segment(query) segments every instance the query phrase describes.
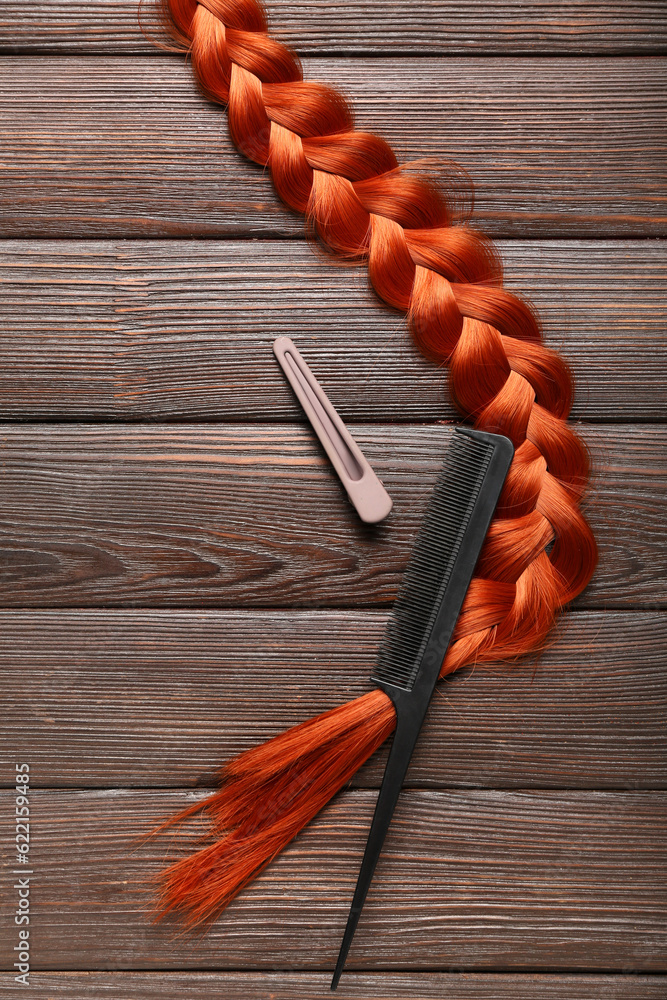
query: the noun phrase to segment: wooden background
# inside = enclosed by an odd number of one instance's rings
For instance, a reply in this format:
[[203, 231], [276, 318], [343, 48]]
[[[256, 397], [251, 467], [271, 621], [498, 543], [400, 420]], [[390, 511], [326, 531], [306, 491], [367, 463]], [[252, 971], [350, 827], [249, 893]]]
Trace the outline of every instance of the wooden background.
[[[150, 926], [145, 885], [164, 859], [164, 842], [137, 849], [133, 837], [206, 791], [224, 758], [367, 689], [374, 653], [455, 414], [445, 398], [445, 376], [414, 354], [400, 317], [375, 301], [363, 272], [322, 260], [303, 240], [301, 221], [280, 206], [265, 175], [233, 150], [222, 111], [199, 96], [182, 57], [153, 49], [136, 26], [135, 0], [0, 0], [0, 317], [0, 511], [0, 651], [3, 701], [0, 848], [4, 860], [0, 995], [68, 998], [302, 1000], [326, 996], [381, 772], [381, 753], [201, 939], [181, 937], [177, 925]], [[588, 510], [601, 544], [601, 567], [538, 662], [468, 671], [443, 685], [425, 728], [338, 994], [344, 999], [585, 1000], [667, 997], [665, 569], [665, 95], [667, 20], [662, 0], [528, 2], [404, 0], [270, 1], [273, 31], [303, 54], [306, 74], [336, 83], [355, 101], [360, 126], [385, 134], [405, 160], [431, 156], [465, 201], [467, 171], [477, 187], [474, 221], [499, 239], [510, 286], [525, 292], [542, 312], [548, 342], [565, 352], [578, 379], [575, 415], [597, 470]], [[383, 527], [365, 528], [356, 520], [272, 358], [270, 342], [292, 333], [395, 498], [395, 511]], [[32, 971], [29, 991], [13, 983], [13, 774], [22, 760], [31, 766]]]

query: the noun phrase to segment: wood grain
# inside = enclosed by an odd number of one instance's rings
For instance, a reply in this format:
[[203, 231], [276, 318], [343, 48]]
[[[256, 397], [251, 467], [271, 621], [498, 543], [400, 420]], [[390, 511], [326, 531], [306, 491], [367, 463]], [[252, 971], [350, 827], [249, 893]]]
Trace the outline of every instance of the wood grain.
[[[300, 242], [194, 241], [15, 241], [0, 242], [0, 386], [3, 419], [154, 420], [196, 419], [303, 420], [303, 415], [273, 358], [270, 341], [278, 335], [294, 335], [345, 420], [429, 420], [455, 417], [447, 398], [446, 378], [415, 352], [400, 316], [381, 304], [369, 288], [364, 268], [342, 268]], [[575, 417], [603, 421], [666, 420], [665, 372], [667, 366], [666, 247], [662, 241], [501, 241], [508, 288], [528, 293], [542, 316], [547, 343], [561, 350], [574, 369], [576, 385]]]
[[[337, 991], [341, 1000], [439, 1000], [445, 997], [463, 1000], [569, 1000], [664, 1000], [664, 978], [654, 975], [594, 975], [447, 973], [363, 973], [347, 972]], [[99, 1000], [107, 996], [117, 1000], [190, 1000], [205, 997], [209, 1000], [325, 1000], [331, 996], [329, 974], [284, 972], [264, 973], [242, 973], [168, 972], [147, 972], [31, 973], [30, 982], [33, 989], [48, 994], [48, 998], [65, 997], [69, 1000]], [[0, 995], [15, 995], [16, 985], [10, 973], [0, 974]]]
[[[401, 0], [382, 0], [381, 6], [368, 0], [347, 0], [335, 3], [318, 0], [299, 5], [292, 0], [267, 0], [272, 35], [304, 54], [361, 54], [390, 53], [413, 54], [520, 53], [537, 54], [560, 53], [657, 53], [667, 49], [667, 27], [662, 4], [653, 0], [627, 0], [622, 6], [601, 1], [566, 0], [523, 3], [518, 0], [481, 0], [470, 6], [447, 0], [417, 0], [408, 6]], [[0, 52], [23, 53], [70, 53], [107, 52], [148, 53], [155, 51], [140, 31], [137, 16], [138, 0], [93, 0], [85, 5], [78, 0], [35, 0], [27, 7], [18, 7], [13, 0], [0, 0]], [[144, 4], [143, 24], [151, 36], [166, 40], [149, 3]]]
[[[168, 839], [138, 847], [135, 836], [206, 791], [226, 757], [368, 688], [366, 679], [449, 431], [444, 377], [414, 355], [400, 317], [375, 302], [363, 273], [318, 260], [304, 243], [301, 220], [280, 206], [263, 171], [245, 162], [230, 143], [224, 111], [200, 98], [182, 57], [162, 54], [138, 31], [135, 0], [0, 0], [0, 325], [0, 478], [0, 665], [3, 683], [0, 744], [0, 840], [3, 846], [2, 926], [12, 924], [14, 801], [8, 778], [21, 757], [31, 763], [32, 990], [70, 999], [312, 1000], [329, 996], [329, 981], [379, 783], [383, 751], [200, 940], [180, 936], [178, 925], [151, 926], [146, 882], [164, 863]], [[531, 295], [543, 315], [548, 343], [563, 350], [579, 378], [575, 409], [599, 472], [589, 506], [603, 552], [599, 573], [537, 663], [466, 670], [441, 686], [417, 752], [339, 995], [394, 1000], [656, 1000], [665, 996], [666, 913], [665, 558], [664, 244], [644, 238], [664, 236], [667, 11], [661, 0], [485, 0], [465, 5], [450, 0], [310, 2], [268, 0], [274, 34], [303, 53], [306, 76], [337, 84], [354, 101], [359, 125], [387, 136], [403, 161], [428, 158], [465, 213], [468, 171], [478, 189], [474, 223], [502, 239], [509, 285]], [[377, 531], [360, 528], [271, 359], [269, 341], [280, 333], [294, 334], [394, 495], [397, 512]], [[0, 996], [17, 997], [12, 933], [0, 936]]]
[[[1, 756], [30, 763], [32, 787], [177, 787], [215, 784], [215, 770], [230, 757], [370, 689], [369, 678], [387, 618], [385, 613], [268, 611], [50, 611], [17, 611], [0, 614], [0, 666], [5, 694], [0, 730]], [[565, 616], [543, 656], [512, 667], [478, 666], [446, 681], [433, 702], [407, 780], [410, 787], [524, 787], [638, 789], [667, 787], [667, 735], [663, 721], [667, 697], [667, 618], [664, 613], [575, 612]], [[378, 787], [385, 764], [382, 752], [355, 777], [355, 786]], [[7, 788], [12, 774], [4, 772], [0, 779]]]
[[[183, 426], [5, 425], [0, 440], [3, 486], [0, 498], [0, 607], [120, 606], [379, 606], [392, 602], [452, 429], [445, 426], [350, 426], [395, 501], [394, 513], [378, 527], [360, 523], [310, 429], [298, 425], [238, 425]], [[654, 607], [665, 599], [664, 552], [664, 435], [660, 427], [584, 427], [597, 470], [589, 514], [601, 548], [601, 562], [595, 578], [579, 602], [579, 607]]]
[[[521, 972], [546, 967], [555, 972], [596, 970], [645, 972], [662, 968], [667, 940], [665, 862], [667, 803], [664, 793], [406, 791], [401, 797], [350, 956], [349, 970], [452, 970]], [[160, 869], [170, 844], [163, 839], [138, 848], [134, 838], [192, 797], [194, 793], [89, 791], [77, 792], [31, 792], [32, 865], [35, 871], [30, 910], [39, 932], [31, 965], [34, 970], [178, 969], [330, 970], [336, 953], [374, 803], [374, 792], [342, 793], [232, 905], [206, 936], [192, 939], [178, 935], [176, 923], [150, 926], [146, 880]], [[0, 964], [10, 969], [12, 939], [6, 934], [0, 946]], [[2, 792], [3, 828], [14, 795]], [[9, 830], [1, 829], [2, 843], [9, 844]]]
[[[477, 186], [475, 222], [495, 235], [584, 237], [659, 236], [667, 231], [664, 212], [664, 130], [666, 61], [662, 59], [500, 59], [494, 58], [416, 59], [400, 77], [393, 59], [307, 59], [305, 75], [335, 82], [356, 106], [359, 127], [377, 131], [392, 141], [402, 161], [428, 157], [459, 161]], [[0, 237], [296, 236], [302, 232], [302, 221], [280, 205], [263, 170], [244, 161], [229, 142], [224, 112], [198, 95], [189, 70], [180, 58], [124, 57], [24, 57], [0, 62], [0, 114], [5, 124], [5, 158], [0, 171]], [[446, 186], [461, 189], [462, 178], [443, 168]]]

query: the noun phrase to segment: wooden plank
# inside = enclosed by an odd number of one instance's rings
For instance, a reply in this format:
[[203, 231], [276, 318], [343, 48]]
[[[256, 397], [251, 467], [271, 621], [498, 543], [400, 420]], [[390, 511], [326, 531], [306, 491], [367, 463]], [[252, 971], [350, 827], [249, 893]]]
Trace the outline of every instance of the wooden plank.
[[[524, 3], [516, 0], [481, 0], [473, 5], [462, 5], [452, 0], [416, 0], [408, 7], [398, 0], [382, 0], [381, 6], [368, 0], [348, 0], [336, 3], [314, 0], [306, 5], [289, 0], [266, 0], [273, 35], [304, 54], [378, 54], [382, 53], [453, 54], [648, 53], [664, 52], [667, 47], [667, 29], [663, 5], [655, 0], [628, 0], [622, 6], [603, 1], [562, 0]], [[93, 0], [86, 4], [72, 0], [33, 0], [29, 8], [18, 8], [13, 0], [0, 0], [0, 52], [22, 53], [155, 52], [139, 29], [137, 14], [138, 0]], [[152, 37], [168, 39], [160, 30], [150, 2], [144, 5], [143, 24]]]
[[[394, 144], [402, 161], [431, 157], [459, 161], [477, 186], [475, 222], [496, 235], [600, 237], [664, 235], [664, 95], [667, 62], [663, 59], [550, 59], [427, 58], [415, 60], [398, 79], [394, 59], [367, 58], [306, 61], [306, 76], [336, 82], [357, 106], [359, 127], [378, 131]], [[245, 162], [228, 141], [224, 111], [200, 97], [181, 58], [25, 57], [0, 62], [0, 113], [5, 124], [5, 161], [0, 173], [0, 237], [27, 237], [297, 235], [302, 232], [302, 220], [280, 206], [262, 169]], [[458, 174], [454, 186], [466, 186]]]
[[[4, 485], [0, 499], [0, 546], [3, 556], [0, 607], [117, 606], [322, 606], [353, 607], [386, 605], [394, 599], [427, 498], [453, 430], [445, 426], [355, 426], [351, 429], [395, 501], [395, 510], [385, 523], [372, 528], [360, 523], [309, 428], [291, 425], [109, 426], [4, 425], [0, 447]], [[631, 607], [648, 603], [653, 608], [664, 600], [664, 435], [660, 426], [585, 427], [583, 431], [598, 468], [589, 513], [601, 547], [601, 564], [579, 607]]]
[[[475, 971], [656, 971], [663, 967], [667, 935], [667, 901], [664, 889], [667, 805], [664, 793], [407, 791], [401, 797], [350, 956], [349, 970], [406, 970], [455, 969]], [[106, 969], [331, 970], [338, 947], [375, 798], [374, 792], [348, 792], [338, 796], [202, 938], [183, 937], [174, 922], [151, 926], [147, 881], [163, 865], [168, 840], [137, 847], [136, 837], [193, 796], [193, 792], [89, 791], [31, 792], [32, 869], [31, 916], [38, 931], [31, 965], [35, 971]], [[9, 811], [14, 792], [2, 792], [2, 844], [10, 844]], [[7, 971], [13, 958], [11, 935], [5, 935], [0, 947], [0, 965]]]
[[[301, 721], [366, 692], [387, 615], [373, 612], [95, 611], [6, 612], [0, 615], [0, 655], [5, 707], [0, 726], [1, 753], [29, 763], [33, 787], [176, 787], [214, 784], [216, 768], [228, 758]], [[478, 666], [446, 681], [432, 705], [406, 782], [412, 787], [667, 788], [667, 735], [663, 721], [667, 697], [667, 618], [664, 613], [575, 612], [566, 616], [540, 660], [512, 666]], [[355, 786], [378, 787], [386, 759], [382, 752], [355, 778]], [[0, 780], [7, 787], [12, 775], [3, 773]]]
[[[502, 974], [429, 972], [425, 973], [363, 973], [347, 972], [337, 991], [344, 1000], [440, 1000], [445, 996], [463, 1000], [571, 1000], [664, 1000], [664, 979], [655, 975], [584, 975]], [[96, 1000], [108, 996], [118, 1000], [190, 1000], [196, 997], [205, 997], [209, 1000], [324, 1000], [330, 996], [330, 976], [326, 973], [298, 973], [281, 971], [272, 973], [242, 973], [170, 972], [149, 972], [30, 973], [30, 985], [34, 990], [48, 993], [49, 998], [65, 997], [69, 1000]], [[13, 975], [0, 972], [0, 994], [16, 996]]]
[[[364, 268], [341, 268], [300, 242], [142, 241], [123, 242], [15, 241], [0, 244], [1, 303], [0, 384], [4, 419], [219, 419], [302, 420], [303, 416], [273, 358], [270, 343], [276, 335], [292, 335], [304, 351], [346, 420], [432, 420], [456, 416], [447, 400], [446, 377], [416, 353], [399, 315], [383, 306], [369, 288]], [[667, 420], [664, 374], [667, 367], [665, 286], [667, 282], [665, 242], [591, 241], [502, 241], [499, 248], [505, 261], [508, 288], [527, 292], [542, 315], [547, 343], [562, 350], [575, 372], [577, 391], [574, 415], [591, 421]]]

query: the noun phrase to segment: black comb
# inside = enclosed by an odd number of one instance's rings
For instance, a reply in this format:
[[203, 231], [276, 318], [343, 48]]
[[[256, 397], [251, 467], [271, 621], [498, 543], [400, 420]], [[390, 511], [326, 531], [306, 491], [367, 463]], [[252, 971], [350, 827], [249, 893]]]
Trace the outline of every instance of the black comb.
[[512, 442], [505, 436], [458, 427], [435, 486], [392, 612], [372, 679], [392, 699], [398, 720], [331, 986], [334, 991], [338, 985], [377, 862], [431, 697], [514, 453]]

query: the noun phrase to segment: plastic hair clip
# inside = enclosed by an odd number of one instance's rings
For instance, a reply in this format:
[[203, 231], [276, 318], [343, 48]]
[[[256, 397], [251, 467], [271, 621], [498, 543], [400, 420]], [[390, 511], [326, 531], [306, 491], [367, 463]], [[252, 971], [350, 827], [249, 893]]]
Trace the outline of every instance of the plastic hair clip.
[[392, 500], [321, 387], [291, 339], [287, 337], [278, 337], [273, 344], [273, 350], [307, 416], [360, 517], [365, 523], [377, 523], [387, 516], [392, 507]]

